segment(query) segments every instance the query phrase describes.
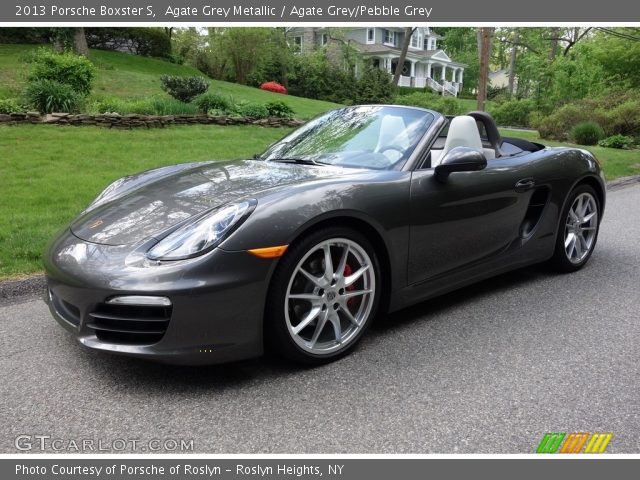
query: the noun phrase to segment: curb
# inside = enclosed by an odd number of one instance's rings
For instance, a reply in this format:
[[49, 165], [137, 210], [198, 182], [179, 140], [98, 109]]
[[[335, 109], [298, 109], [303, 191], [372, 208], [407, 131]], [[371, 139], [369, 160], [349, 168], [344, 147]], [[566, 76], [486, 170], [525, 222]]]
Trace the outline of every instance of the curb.
[[[24, 297], [40, 296], [44, 291], [46, 287], [44, 275], [35, 275], [25, 279], [4, 281], [0, 281], [0, 305], [4, 305], [18, 302]], [[613, 191], [618, 190], [630, 186], [635, 185], [640, 183], [640, 174], [635, 176], [623, 177], [607, 182], [607, 191]]]
[[35, 296], [41, 296], [46, 287], [46, 284], [44, 275], [35, 275], [24, 279], [16, 280], [0, 281], [0, 305], [14, 304], [24, 298], [31, 298]]

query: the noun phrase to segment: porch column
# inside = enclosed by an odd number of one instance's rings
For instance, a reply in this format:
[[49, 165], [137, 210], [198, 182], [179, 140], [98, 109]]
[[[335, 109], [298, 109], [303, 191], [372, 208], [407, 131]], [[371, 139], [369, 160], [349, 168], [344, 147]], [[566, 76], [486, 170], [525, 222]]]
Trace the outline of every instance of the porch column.
[[427, 62], [426, 75], [427, 78], [431, 78], [432, 76], [431, 65], [432, 67], [431, 62]]
[[446, 79], [446, 67], [447, 66], [443, 65], [441, 67], [441, 80], [444, 82]]
[[388, 73], [392, 73], [392, 62], [391, 58], [385, 58], [385, 63], [386, 69]]
[[459, 78], [458, 83], [462, 84], [463, 82], [463, 71], [465, 71], [461, 68], [459, 72]]
[[410, 70], [410, 77], [415, 77], [415, 64], [416, 62], [412, 60], [410, 60], [411, 65]]

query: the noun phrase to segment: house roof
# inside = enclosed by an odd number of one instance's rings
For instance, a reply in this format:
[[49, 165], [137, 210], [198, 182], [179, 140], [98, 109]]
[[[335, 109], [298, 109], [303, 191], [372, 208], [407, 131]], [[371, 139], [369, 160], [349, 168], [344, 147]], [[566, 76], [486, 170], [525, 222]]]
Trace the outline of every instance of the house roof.
[[[466, 64], [453, 61], [440, 49], [434, 50], [415, 50], [409, 49], [407, 52], [407, 58], [418, 60], [428, 60], [433, 58], [436, 61], [440, 60], [452, 66], [461, 67], [466, 67]], [[401, 55], [401, 50], [399, 48], [381, 44], [364, 44], [353, 41], [350, 44], [362, 53], [366, 55], [385, 54]]]

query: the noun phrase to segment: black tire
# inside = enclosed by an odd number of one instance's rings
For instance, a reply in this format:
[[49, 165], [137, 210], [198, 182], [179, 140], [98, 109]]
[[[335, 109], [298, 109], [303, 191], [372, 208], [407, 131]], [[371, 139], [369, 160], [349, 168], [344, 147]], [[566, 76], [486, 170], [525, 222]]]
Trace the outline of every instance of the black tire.
[[[596, 191], [589, 185], [584, 184], [578, 186], [570, 193], [560, 217], [554, 253], [550, 261], [550, 264], [554, 270], [564, 273], [568, 273], [576, 271], [582, 268], [589, 260], [596, 246], [601, 218], [601, 205]], [[584, 194], [588, 194], [594, 199], [597, 210], [597, 221], [595, 235], [586, 255], [579, 262], [573, 262], [569, 259], [565, 249], [565, 243], [566, 225], [569, 212], [578, 196]]]
[[[265, 346], [268, 352], [284, 357], [297, 363], [308, 365], [319, 365], [329, 363], [343, 357], [352, 351], [376, 316], [379, 307], [383, 284], [379, 262], [374, 247], [366, 237], [357, 231], [346, 227], [337, 226], [323, 228], [309, 233], [298, 239], [289, 247], [279, 263], [273, 275], [270, 286], [267, 301], [264, 329]], [[369, 314], [349, 341], [336, 351], [329, 353], [315, 354], [305, 350], [298, 345], [288, 327], [288, 321], [285, 315], [285, 304], [290, 283], [299, 263], [315, 247], [325, 241], [338, 238], [347, 239], [357, 244], [366, 251], [369, 257], [375, 281]]]

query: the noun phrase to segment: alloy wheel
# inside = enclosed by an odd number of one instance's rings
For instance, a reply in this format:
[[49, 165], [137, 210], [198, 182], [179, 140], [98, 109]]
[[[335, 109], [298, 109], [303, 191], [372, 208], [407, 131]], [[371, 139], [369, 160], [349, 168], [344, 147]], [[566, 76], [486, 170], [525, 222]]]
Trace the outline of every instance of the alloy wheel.
[[574, 264], [579, 264], [588, 256], [594, 245], [597, 232], [598, 222], [598, 205], [596, 199], [589, 193], [585, 192], [580, 194], [575, 198], [566, 218], [564, 240], [565, 253], [569, 261]]
[[365, 249], [354, 241], [344, 238], [332, 238], [321, 242], [313, 247], [304, 255], [295, 268], [288, 284], [284, 308], [288, 331], [295, 343], [303, 350], [318, 355], [329, 354], [345, 348], [349, 343], [355, 339], [369, 319], [375, 297], [375, 272], [370, 258]]

